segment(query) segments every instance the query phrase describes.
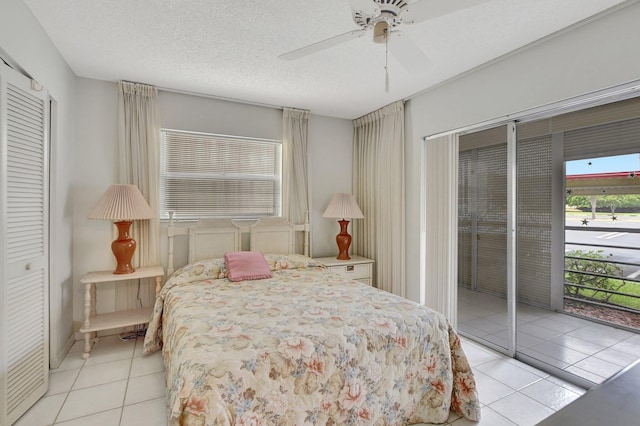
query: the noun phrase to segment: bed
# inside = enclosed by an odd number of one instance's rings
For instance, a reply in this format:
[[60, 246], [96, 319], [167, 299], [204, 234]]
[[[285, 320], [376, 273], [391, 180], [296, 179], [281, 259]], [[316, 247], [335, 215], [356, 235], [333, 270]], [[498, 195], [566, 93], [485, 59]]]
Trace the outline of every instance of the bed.
[[[480, 410], [474, 377], [456, 333], [443, 316], [421, 305], [332, 273], [303, 254], [293, 254], [296, 229], [303, 229], [306, 249], [308, 226], [297, 228], [283, 219], [268, 219], [250, 227], [250, 252], [259, 253], [271, 277], [233, 281], [236, 266], [224, 255], [238, 253], [242, 245], [241, 229], [229, 222], [214, 221], [189, 231], [190, 263], [174, 272], [158, 295], [144, 343], [145, 355], [162, 349], [166, 374], [169, 425], [338, 425], [347, 424], [395, 425], [446, 422], [451, 410], [471, 420], [479, 420]], [[170, 228], [170, 238], [177, 233]]]

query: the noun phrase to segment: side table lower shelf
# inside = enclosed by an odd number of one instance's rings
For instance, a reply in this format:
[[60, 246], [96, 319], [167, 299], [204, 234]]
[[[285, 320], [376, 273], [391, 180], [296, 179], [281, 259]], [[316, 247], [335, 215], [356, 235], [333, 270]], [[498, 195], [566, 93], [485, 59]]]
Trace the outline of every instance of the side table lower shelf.
[[123, 311], [119, 311], [110, 313], [100, 314], [90, 319], [90, 325], [87, 329], [83, 327], [78, 330], [82, 333], [95, 332], [109, 329], [120, 328], [140, 324], [148, 323], [152, 314], [152, 308], [144, 308], [142, 309], [135, 309]]
[[104, 271], [90, 272], [81, 278], [80, 282], [84, 285], [84, 321], [79, 331], [84, 334], [85, 348], [81, 358], [86, 359], [90, 356], [91, 348], [91, 340], [96, 338], [98, 331], [121, 328], [141, 324], [147, 324], [151, 319], [153, 308], [142, 308], [96, 314], [96, 284], [111, 282], [121, 282], [127, 280], [136, 280], [144, 278], [155, 278], [156, 297], [161, 290], [161, 281], [164, 274], [163, 266], [151, 266], [149, 267], [141, 267], [129, 274], [114, 274], [110, 271]]
[[[150, 321], [153, 309], [151, 308], [144, 308], [140, 309], [135, 309], [102, 314], [95, 316], [90, 319], [90, 326], [87, 328], [84, 327], [80, 328], [79, 332], [84, 333], [95, 333], [99, 331], [111, 329], [122, 328], [134, 325], [145, 324]], [[89, 357], [89, 351], [85, 350], [82, 357], [85, 359]]]

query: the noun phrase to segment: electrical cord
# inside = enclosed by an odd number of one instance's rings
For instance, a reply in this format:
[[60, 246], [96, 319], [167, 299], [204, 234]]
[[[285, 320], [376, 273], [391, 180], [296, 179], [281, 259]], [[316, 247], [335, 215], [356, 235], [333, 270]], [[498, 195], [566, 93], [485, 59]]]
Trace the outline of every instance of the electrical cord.
[[138, 330], [133, 331], [125, 334], [122, 333], [118, 335], [119, 339], [122, 341], [134, 340], [138, 338], [139, 337], [144, 337], [146, 333], [146, 326], [145, 328]]
[[[138, 339], [136, 338], [140, 337], [144, 337], [147, 329], [146, 325], [142, 324], [135, 325], [136, 330], [129, 332], [125, 334], [118, 334], [119, 339], [123, 341]], [[141, 288], [141, 280], [138, 280], [137, 287], [137, 293], [136, 297], [138, 301], [141, 309], [143, 305], [140, 294]]]

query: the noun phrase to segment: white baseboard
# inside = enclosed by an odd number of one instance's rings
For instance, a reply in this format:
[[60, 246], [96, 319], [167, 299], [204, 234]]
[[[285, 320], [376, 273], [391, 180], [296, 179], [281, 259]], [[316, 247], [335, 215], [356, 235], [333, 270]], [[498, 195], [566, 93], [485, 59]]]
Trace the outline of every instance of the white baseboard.
[[50, 359], [49, 361], [50, 365], [50, 369], [55, 369], [59, 367], [75, 342], [75, 337], [72, 333], [67, 340], [58, 353], [50, 353]]

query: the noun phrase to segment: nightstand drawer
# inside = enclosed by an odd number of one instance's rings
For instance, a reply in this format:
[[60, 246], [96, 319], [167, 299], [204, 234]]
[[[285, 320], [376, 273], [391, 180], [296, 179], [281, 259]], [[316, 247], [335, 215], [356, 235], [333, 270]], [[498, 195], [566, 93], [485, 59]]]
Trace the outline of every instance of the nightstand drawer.
[[372, 259], [365, 258], [361, 256], [353, 255], [347, 260], [341, 260], [331, 257], [315, 258], [316, 261], [326, 266], [327, 269], [340, 275], [357, 281], [367, 285], [372, 285], [372, 266], [374, 262]]
[[346, 277], [353, 279], [359, 279], [364, 278], [369, 279], [371, 276], [371, 264], [354, 264], [350, 265], [346, 265], [334, 266], [329, 267], [330, 270]]

